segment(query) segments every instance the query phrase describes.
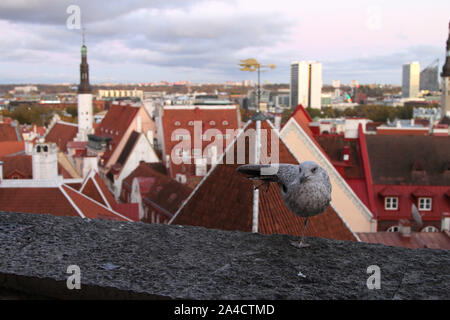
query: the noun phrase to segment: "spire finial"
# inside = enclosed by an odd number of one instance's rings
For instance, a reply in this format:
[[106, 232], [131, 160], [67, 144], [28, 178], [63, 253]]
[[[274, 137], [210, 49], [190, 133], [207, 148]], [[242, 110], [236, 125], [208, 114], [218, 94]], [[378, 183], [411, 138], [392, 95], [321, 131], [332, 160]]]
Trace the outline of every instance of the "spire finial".
[[82, 44], [84, 47], [85, 43], [85, 33], [86, 29], [83, 25], [82, 30]]

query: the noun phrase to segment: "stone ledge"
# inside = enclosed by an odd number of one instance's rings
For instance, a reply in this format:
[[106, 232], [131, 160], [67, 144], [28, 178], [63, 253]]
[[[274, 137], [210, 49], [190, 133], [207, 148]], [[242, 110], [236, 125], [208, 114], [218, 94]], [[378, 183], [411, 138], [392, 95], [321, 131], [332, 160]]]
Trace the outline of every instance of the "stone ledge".
[[[306, 239], [311, 247], [304, 249], [297, 249], [288, 244], [292, 237], [284, 235], [267, 235], [206, 229], [198, 227], [176, 226], [102, 220], [90, 220], [73, 217], [11, 213], [0, 213], [0, 292], [15, 292], [11, 297], [24, 298], [97, 299], [450, 299], [450, 250], [408, 249], [379, 245], [314, 238]], [[81, 270], [81, 290], [68, 290], [66, 286], [68, 265], [78, 265]], [[381, 269], [381, 290], [369, 290], [366, 285], [369, 265], [378, 265]], [[299, 276], [300, 271], [306, 278]]]

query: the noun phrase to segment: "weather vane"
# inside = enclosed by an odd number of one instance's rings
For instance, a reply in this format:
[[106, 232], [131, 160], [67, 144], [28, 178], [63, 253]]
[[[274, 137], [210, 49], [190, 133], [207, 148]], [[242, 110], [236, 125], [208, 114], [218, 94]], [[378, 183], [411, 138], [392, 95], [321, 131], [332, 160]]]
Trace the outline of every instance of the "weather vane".
[[274, 69], [276, 67], [275, 64], [268, 64], [264, 65], [260, 64], [257, 60], [253, 58], [248, 58], [250, 59], [242, 60], [240, 61], [239, 66], [241, 66], [240, 70], [243, 71], [255, 72], [256, 70], [258, 73], [258, 92], [257, 97], [258, 95], [257, 108], [257, 112], [259, 112], [260, 104], [260, 75], [261, 69], [266, 68]]

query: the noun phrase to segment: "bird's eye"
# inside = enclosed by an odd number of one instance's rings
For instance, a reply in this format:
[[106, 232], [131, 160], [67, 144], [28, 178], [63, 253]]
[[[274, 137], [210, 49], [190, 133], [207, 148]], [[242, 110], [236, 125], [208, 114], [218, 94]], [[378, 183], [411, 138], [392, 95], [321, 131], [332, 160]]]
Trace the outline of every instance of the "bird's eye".
[[317, 167], [315, 167], [312, 169], [312, 173], [315, 173], [317, 171]]

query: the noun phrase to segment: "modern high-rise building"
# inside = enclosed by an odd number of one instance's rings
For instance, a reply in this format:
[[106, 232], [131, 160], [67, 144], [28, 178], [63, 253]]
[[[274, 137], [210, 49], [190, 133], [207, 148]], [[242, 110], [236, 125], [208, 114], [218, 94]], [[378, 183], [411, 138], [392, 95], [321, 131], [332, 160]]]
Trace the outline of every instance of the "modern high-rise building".
[[439, 63], [438, 59], [434, 60], [431, 64], [421, 71], [420, 76], [420, 90], [427, 90], [432, 92], [440, 90], [439, 89], [439, 79], [438, 81], [439, 73], [438, 67]]
[[443, 118], [445, 116], [450, 117], [450, 22], [449, 24], [449, 34], [448, 39], [446, 45], [446, 58], [442, 73], [441, 72], [442, 82], [442, 86], [443, 90], [442, 95], [442, 114]]
[[402, 84], [402, 98], [417, 98], [419, 93], [420, 83], [420, 66], [419, 62], [414, 62], [403, 65]]
[[300, 104], [305, 107], [309, 107], [319, 109], [321, 108], [322, 73], [322, 64], [319, 62], [296, 61], [291, 63], [290, 95], [290, 106], [294, 109]]

